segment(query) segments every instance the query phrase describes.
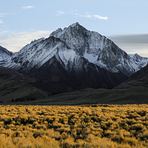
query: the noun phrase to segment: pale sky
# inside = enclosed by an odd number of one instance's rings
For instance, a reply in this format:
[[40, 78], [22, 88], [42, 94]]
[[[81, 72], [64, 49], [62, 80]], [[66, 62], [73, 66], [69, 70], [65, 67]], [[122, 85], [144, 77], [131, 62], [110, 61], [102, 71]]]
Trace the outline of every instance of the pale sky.
[[121, 41], [121, 35], [124, 39], [128, 35], [133, 38], [132, 34], [139, 35], [148, 34], [148, 0], [53, 0], [55, 1], [47, 0], [0, 0], [0, 45], [1, 45], [14, 52], [19, 50], [25, 45], [31, 41], [38, 38], [43, 37], [49, 37], [50, 32], [60, 27], [62, 28], [67, 26], [73, 23], [78, 22], [85, 27], [90, 30], [96, 31], [100, 33], [113, 39], [121, 48], [129, 53], [138, 53], [145, 56], [148, 56], [148, 41], [144, 41], [147, 43], [135, 43], [136, 41], [130, 43], [123, 39], [125, 42]]

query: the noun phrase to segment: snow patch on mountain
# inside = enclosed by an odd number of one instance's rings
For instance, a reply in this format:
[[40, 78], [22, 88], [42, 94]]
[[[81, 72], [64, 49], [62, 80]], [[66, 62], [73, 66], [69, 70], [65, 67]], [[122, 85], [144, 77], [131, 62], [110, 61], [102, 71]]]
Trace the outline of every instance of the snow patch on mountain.
[[99, 55], [95, 54], [91, 53], [91, 54], [87, 52], [84, 53], [84, 59], [85, 57], [88, 61], [92, 63], [97, 64], [98, 60], [97, 62], [98, 56]]
[[69, 61], [72, 62], [73, 62], [75, 57], [77, 56], [74, 50], [62, 50], [58, 52], [59, 56], [64, 63], [64, 65], [67, 65]]
[[0, 46], [0, 66], [1, 66], [7, 62], [7, 61], [11, 59], [11, 55], [13, 54], [6, 49]]

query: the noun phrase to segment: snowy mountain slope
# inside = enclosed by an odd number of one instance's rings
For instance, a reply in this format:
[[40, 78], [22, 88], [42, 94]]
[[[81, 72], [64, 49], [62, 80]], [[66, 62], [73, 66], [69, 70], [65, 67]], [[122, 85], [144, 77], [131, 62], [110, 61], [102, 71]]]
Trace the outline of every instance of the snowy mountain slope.
[[0, 66], [4, 64], [2, 63], [6, 63], [6, 61], [8, 61], [11, 57], [12, 53], [10, 52], [6, 49], [1, 46], [0, 47]]
[[138, 69], [142, 69], [141, 68], [146, 66], [148, 63], [148, 58], [144, 57], [139, 56], [141, 55], [135, 54], [134, 55], [130, 55], [131, 59], [132, 61], [133, 59], [133, 63], [135, 63], [138, 67]]
[[75, 49], [76, 52], [80, 55], [84, 57], [89, 60], [89, 62], [93, 63], [110, 71], [114, 72], [118, 72], [120, 71], [127, 75], [129, 75], [139, 70], [143, 67], [148, 64], [148, 59], [146, 58], [141, 58], [137, 63], [137, 59], [134, 57], [129, 56], [127, 53], [122, 50], [110, 40], [96, 32], [90, 31], [89, 31], [82, 26], [78, 23], [76, 23], [64, 29], [59, 29], [50, 35], [59, 38], [63, 41], [71, 48]]
[[[118, 73], [120, 72], [128, 76], [134, 73], [139, 70], [143, 67], [147, 65], [148, 61], [148, 58], [144, 58], [137, 56], [131, 56], [122, 50], [109, 39], [103, 36], [96, 32], [90, 31], [85, 28], [78, 23], [75, 23], [63, 29], [58, 29], [52, 33], [51, 33], [49, 37], [45, 39], [43, 38], [34, 41], [27, 45], [18, 52], [13, 55], [11, 59], [2, 65], [5, 67], [19, 68], [27, 71], [33, 68], [40, 68], [54, 56], [60, 61], [64, 68], [70, 71], [70, 67], [74, 67], [78, 70], [82, 70], [78, 66], [82, 63], [75, 62], [76, 60], [80, 62], [82, 58], [86, 59], [87, 61], [91, 63], [107, 70], [114, 73]], [[72, 65], [77, 64], [74, 66]]]
[[15, 56], [12, 57], [12, 61], [21, 65], [21, 68], [29, 69], [34, 68], [38, 68], [40, 67], [54, 56], [57, 55], [59, 55], [59, 58], [62, 59], [63, 64], [66, 66], [68, 63], [68, 61], [72, 61], [74, 58], [78, 56], [79, 55], [76, 55], [75, 51], [71, 49], [62, 41], [58, 38], [52, 37], [50, 37], [46, 39], [41, 39], [34, 41], [30, 44], [26, 45], [21, 51], [13, 55]]

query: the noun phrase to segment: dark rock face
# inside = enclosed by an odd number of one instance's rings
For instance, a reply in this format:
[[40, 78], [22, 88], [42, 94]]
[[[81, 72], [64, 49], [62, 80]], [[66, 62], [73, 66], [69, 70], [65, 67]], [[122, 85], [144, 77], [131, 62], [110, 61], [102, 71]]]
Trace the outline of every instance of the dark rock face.
[[57, 93], [61, 92], [68, 91], [76, 90], [86, 88], [112, 88], [116, 86], [118, 84], [122, 82], [127, 79], [127, 77], [121, 73], [112, 73], [93, 64], [88, 62], [85, 58], [78, 59], [81, 60], [78, 71], [75, 69], [74, 64], [71, 68], [70, 71], [65, 70], [64, 66], [55, 58], [57, 57], [54, 57], [51, 59], [40, 68], [38, 69], [32, 69], [31, 72], [31, 76], [36, 78], [38, 81], [37, 87], [38, 85], [38, 87], [50, 92]]

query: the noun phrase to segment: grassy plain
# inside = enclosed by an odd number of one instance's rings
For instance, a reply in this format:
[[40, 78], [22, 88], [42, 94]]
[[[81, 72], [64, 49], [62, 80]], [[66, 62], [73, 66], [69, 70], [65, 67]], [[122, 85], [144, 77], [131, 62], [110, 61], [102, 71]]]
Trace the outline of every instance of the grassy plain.
[[89, 106], [0, 106], [0, 148], [11, 148], [15, 147], [22, 148], [60, 148], [58, 147], [67, 148], [77, 148], [81, 147], [86, 148], [106, 148], [123, 147], [127, 148], [131, 147], [136, 148], [148, 147], [148, 105], [122, 105], [124, 106], [116, 105], [93, 105]]

